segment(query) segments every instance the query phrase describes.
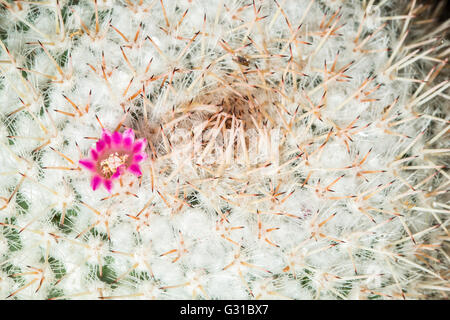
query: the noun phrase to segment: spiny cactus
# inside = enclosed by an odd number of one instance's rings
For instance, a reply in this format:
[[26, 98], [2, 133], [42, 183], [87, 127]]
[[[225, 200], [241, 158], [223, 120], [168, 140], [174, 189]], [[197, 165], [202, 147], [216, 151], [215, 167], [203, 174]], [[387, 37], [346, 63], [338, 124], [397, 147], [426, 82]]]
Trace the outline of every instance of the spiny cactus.
[[[443, 299], [448, 291], [448, 187], [450, 180], [445, 161], [449, 152], [448, 141], [448, 41], [445, 37], [450, 22], [437, 22], [440, 8], [418, 1], [227, 0], [45, 1], [0, 1], [0, 247], [0, 299], [180, 299]], [[105, 153], [103, 162], [88, 162], [85, 158], [99, 159], [89, 148], [112, 140], [109, 132], [146, 141], [145, 151], [135, 159], [141, 165], [132, 168], [130, 147]], [[85, 167], [97, 172], [91, 186], [91, 173]], [[107, 188], [97, 188], [102, 180]]]

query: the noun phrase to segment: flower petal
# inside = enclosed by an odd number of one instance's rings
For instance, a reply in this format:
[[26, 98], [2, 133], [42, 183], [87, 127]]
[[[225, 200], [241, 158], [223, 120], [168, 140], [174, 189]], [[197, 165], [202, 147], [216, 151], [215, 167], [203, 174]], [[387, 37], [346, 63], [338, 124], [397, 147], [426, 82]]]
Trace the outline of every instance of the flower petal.
[[140, 166], [136, 164], [133, 164], [128, 168], [130, 172], [139, 177], [140, 175], [141, 177], [142, 173], [140, 169]]
[[143, 153], [138, 153], [134, 155], [133, 158], [132, 162], [135, 163], [141, 162], [142, 161], [146, 159], [147, 158], [147, 154]]
[[125, 165], [122, 165], [118, 167], [116, 171], [111, 177], [110, 179], [116, 179], [122, 174], [125, 167]]
[[103, 180], [103, 183], [108, 192], [111, 193], [112, 187], [112, 181], [108, 179], [104, 179], [106, 180]]
[[112, 140], [111, 133], [109, 130], [104, 129], [102, 134], [102, 138], [104, 142], [108, 145], [110, 145]]
[[102, 178], [100, 176], [96, 175], [92, 178], [91, 182], [91, 186], [94, 191], [96, 190], [102, 181]]
[[95, 162], [89, 159], [80, 159], [79, 162], [82, 166], [91, 171], [95, 171]]
[[120, 132], [116, 131], [117, 132], [114, 132], [112, 136], [112, 140], [115, 145], [119, 145], [122, 141], [122, 134]]
[[136, 153], [140, 152], [145, 148], [146, 140], [147, 139], [139, 139], [134, 143], [133, 148], [133, 152]]
[[134, 133], [134, 132], [131, 128], [126, 130], [125, 130], [123, 134], [123, 144], [127, 147], [131, 147], [132, 143], [133, 144], [135, 136]]
[[96, 147], [96, 151], [99, 153], [104, 149], [106, 145], [104, 141], [103, 140], [99, 140], [98, 142], [97, 140]]
[[99, 160], [98, 159], [98, 153], [94, 150], [96, 149], [92, 149], [90, 150], [91, 156], [91, 158], [95, 161]]
[[133, 139], [130, 137], [124, 137], [123, 141], [122, 142], [123, 146], [128, 149], [131, 149], [133, 143]]

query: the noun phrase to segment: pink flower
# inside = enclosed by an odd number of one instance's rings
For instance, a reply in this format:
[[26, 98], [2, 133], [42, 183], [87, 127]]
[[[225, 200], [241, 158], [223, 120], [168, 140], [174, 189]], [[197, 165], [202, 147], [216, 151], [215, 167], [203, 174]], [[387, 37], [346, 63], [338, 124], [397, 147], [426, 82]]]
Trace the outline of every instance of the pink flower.
[[91, 184], [92, 189], [95, 190], [103, 183], [108, 192], [111, 192], [113, 180], [117, 179], [121, 175], [128, 171], [137, 176], [141, 176], [142, 174], [139, 163], [146, 159], [147, 155], [144, 151], [146, 143], [146, 139], [139, 139], [135, 141], [134, 133], [132, 129], [128, 129], [122, 133], [116, 132], [112, 133], [104, 128], [101, 139], [97, 141], [96, 145], [90, 149], [90, 157], [78, 161], [81, 165], [93, 173]]

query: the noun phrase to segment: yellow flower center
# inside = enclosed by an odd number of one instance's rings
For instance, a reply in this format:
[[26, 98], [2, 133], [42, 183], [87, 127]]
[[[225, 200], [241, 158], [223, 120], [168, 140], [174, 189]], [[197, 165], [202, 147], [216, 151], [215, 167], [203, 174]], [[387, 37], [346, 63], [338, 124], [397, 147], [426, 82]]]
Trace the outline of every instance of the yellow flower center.
[[128, 157], [128, 155], [124, 154], [125, 155], [120, 155], [116, 152], [111, 154], [107, 158], [100, 162], [100, 164], [101, 170], [105, 178], [109, 179], [112, 175], [114, 175], [119, 167], [125, 163]]

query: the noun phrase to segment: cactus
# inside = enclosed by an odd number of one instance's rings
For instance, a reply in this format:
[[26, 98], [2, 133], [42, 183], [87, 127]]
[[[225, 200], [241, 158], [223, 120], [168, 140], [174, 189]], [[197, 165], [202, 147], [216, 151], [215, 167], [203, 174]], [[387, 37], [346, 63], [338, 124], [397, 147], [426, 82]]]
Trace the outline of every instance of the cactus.
[[[446, 160], [448, 153], [448, 58], [449, 46], [445, 34], [450, 21], [438, 21], [443, 2], [434, 7], [420, 1], [227, 0], [203, 1], [176, 0], [12, 1], [0, 0], [0, 299], [445, 299], [448, 291], [448, 206], [446, 192], [449, 182]], [[99, 161], [97, 151], [123, 138], [123, 149], [114, 149]]]

